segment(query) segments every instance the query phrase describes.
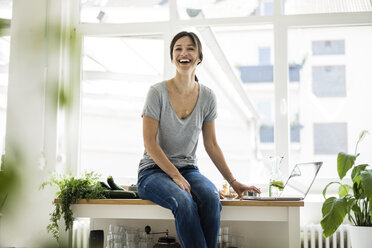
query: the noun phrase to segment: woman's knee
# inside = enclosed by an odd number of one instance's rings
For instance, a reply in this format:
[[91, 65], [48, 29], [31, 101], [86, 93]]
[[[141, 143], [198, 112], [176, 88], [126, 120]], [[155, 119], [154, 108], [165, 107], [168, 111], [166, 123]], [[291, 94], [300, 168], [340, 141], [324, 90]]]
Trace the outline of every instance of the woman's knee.
[[218, 212], [221, 211], [222, 207], [220, 201], [219, 194], [217, 190], [212, 188], [210, 190], [201, 192], [198, 192], [197, 196], [201, 207], [204, 209], [209, 209], [206, 211], [214, 211]]
[[181, 191], [180, 193], [174, 194], [170, 197], [173, 206], [173, 210], [176, 211], [182, 211], [182, 212], [191, 214], [192, 211], [197, 211], [197, 207], [191, 196], [185, 191]]

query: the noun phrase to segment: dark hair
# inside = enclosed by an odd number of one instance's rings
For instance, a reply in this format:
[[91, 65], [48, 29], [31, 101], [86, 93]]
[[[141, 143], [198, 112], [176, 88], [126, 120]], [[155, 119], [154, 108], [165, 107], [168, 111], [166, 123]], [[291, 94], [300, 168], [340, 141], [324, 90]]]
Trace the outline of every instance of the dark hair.
[[[173, 59], [173, 50], [176, 42], [181, 38], [186, 36], [190, 38], [193, 44], [196, 48], [198, 52], [198, 57], [200, 60], [199, 64], [201, 63], [203, 59], [202, 46], [200, 40], [196, 34], [192, 32], [182, 31], [175, 35], [171, 42], [170, 47], [170, 57], [172, 61]], [[198, 81], [198, 79], [195, 74], [195, 81], [199, 82]]]

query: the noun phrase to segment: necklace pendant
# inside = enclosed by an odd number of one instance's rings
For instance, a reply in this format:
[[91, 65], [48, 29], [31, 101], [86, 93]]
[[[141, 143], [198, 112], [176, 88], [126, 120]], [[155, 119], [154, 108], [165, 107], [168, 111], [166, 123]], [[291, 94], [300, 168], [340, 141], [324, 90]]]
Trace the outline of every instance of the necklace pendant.
[[188, 115], [190, 113], [187, 109], [185, 113]]

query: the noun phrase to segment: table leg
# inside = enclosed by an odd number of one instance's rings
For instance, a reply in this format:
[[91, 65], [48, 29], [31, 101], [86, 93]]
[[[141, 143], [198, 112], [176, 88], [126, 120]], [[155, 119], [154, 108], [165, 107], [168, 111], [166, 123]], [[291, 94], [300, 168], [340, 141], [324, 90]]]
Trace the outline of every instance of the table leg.
[[300, 232], [300, 209], [297, 207], [288, 207], [288, 228], [289, 248], [297, 248], [301, 247]]

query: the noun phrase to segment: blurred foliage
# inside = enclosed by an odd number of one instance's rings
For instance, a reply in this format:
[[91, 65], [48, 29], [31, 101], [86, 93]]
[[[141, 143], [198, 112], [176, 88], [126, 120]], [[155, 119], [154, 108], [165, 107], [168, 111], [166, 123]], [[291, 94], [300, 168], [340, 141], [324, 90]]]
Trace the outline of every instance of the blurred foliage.
[[72, 229], [73, 221], [73, 214], [71, 210], [71, 204], [75, 204], [78, 200], [83, 199], [102, 199], [106, 198], [105, 188], [103, 188], [98, 180], [100, 176], [92, 172], [84, 173], [81, 178], [76, 178], [70, 175], [52, 175], [50, 181], [45, 182], [39, 187], [42, 189], [48, 185], [57, 187], [56, 198], [58, 201], [54, 201], [52, 202], [56, 209], [50, 214], [50, 223], [47, 227], [48, 232], [51, 233], [56, 240], [59, 241], [59, 222], [62, 216], [63, 216], [65, 223], [65, 231]]
[[4, 29], [10, 28], [10, 23], [12, 22], [8, 19], [6, 19], [0, 18], [0, 36], [2, 36], [3, 30]]
[[14, 149], [8, 149], [8, 156], [2, 155], [1, 159], [0, 182], [0, 213], [3, 213], [4, 209], [12, 209], [8, 206], [6, 206], [7, 202], [20, 190], [21, 180], [20, 168], [23, 167], [21, 154], [18, 150]]
[[[45, 38], [48, 46], [43, 46], [39, 49], [47, 49], [48, 56], [46, 59], [49, 67], [46, 84], [48, 92], [47, 96], [48, 104], [56, 104], [55, 109], [62, 109], [68, 111], [72, 108], [74, 95], [72, 89], [70, 72], [76, 70], [70, 61], [80, 57], [80, 42], [76, 36], [76, 30], [67, 25], [64, 26], [60, 19], [51, 15], [47, 17], [48, 19], [47, 28], [43, 25], [33, 27], [33, 38], [40, 39], [40, 42], [31, 41], [37, 44], [44, 44]], [[92, 173], [86, 173], [83, 178], [78, 179], [71, 176], [53, 176], [50, 182], [43, 183], [41, 187], [43, 188], [47, 185], [57, 186], [59, 190], [55, 196], [61, 200], [59, 204], [52, 202], [55, 206], [55, 211], [49, 215], [51, 222], [46, 229], [58, 240], [58, 223], [63, 214], [66, 225], [66, 230], [71, 228], [73, 219], [70, 205], [74, 203], [79, 199], [100, 198], [106, 198], [100, 185], [96, 184], [97, 177]], [[28, 178], [27, 172], [21, 170], [25, 168], [20, 151], [14, 148], [15, 146], [6, 144], [6, 156], [2, 157], [0, 171], [0, 212], [3, 216], [13, 209], [15, 196], [22, 190], [26, 189], [24, 179]], [[0, 36], [4, 35], [4, 30], [10, 29], [11, 20], [0, 18]], [[40, 247], [55, 247], [51, 244], [41, 244]], [[59, 68], [54, 71], [55, 61], [58, 63]], [[37, 48], [34, 52], [40, 52]], [[60, 244], [59, 247], [67, 247]], [[52, 58], [60, 58], [56, 60]]]
[[60, 109], [66, 109], [67, 111], [71, 110], [73, 104], [72, 103], [73, 96], [71, 91], [68, 89], [67, 85], [62, 83], [60, 88], [59, 86], [58, 88], [58, 83], [54, 84], [56, 85], [53, 96], [57, 101], [52, 101], [58, 104], [57, 108], [58, 107]]

